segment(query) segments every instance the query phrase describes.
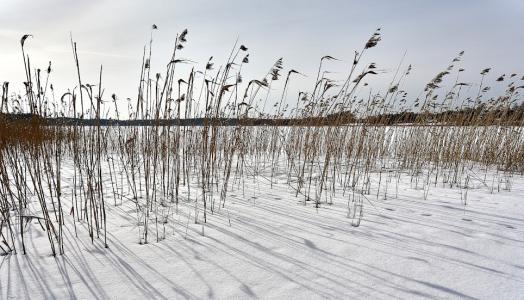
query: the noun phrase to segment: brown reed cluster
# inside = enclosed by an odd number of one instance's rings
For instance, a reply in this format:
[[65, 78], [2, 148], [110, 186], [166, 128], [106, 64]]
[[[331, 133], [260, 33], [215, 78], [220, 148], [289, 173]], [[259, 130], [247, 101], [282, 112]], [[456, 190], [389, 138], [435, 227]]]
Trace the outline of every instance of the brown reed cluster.
[[[493, 193], [511, 189], [511, 178], [524, 173], [524, 107], [521, 103], [522, 77], [516, 74], [499, 77], [494, 83], [507, 85], [502, 95], [490, 97], [486, 77], [491, 69], [482, 70], [479, 85], [460, 81], [463, 68], [458, 67], [464, 53], [460, 52], [446, 69], [435, 76], [418, 97], [412, 97], [403, 89], [413, 67], [400, 64], [390, 85], [383, 91], [365, 93], [370, 79], [383, 73], [375, 63], [362, 65], [362, 60], [381, 40], [381, 31], [377, 30], [354, 56], [347, 75], [341, 82], [331, 79], [326, 65], [340, 62], [330, 55], [321, 57], [314, 86], [295, 95], [289, 95], [289, 89], [302, 74], [293, 68], [285, 72], [284, 59], [278, 59], [262, 77], [245, 81], [242, 75], [242, 67], [250, 63], [248, 46], [235, 44], [225, 63], [217, 68], [212, 56], [201, 70], [191, 69], [187, 75], [178, 72], [180, 65], [192, 63], [181, 55], [190, 36], [186, 29], [178, 35], [164, 72], [156, 73], [151, 69], [153, 36], [158, 27], [153, 25], [149, 43], [144, 48], [137, 98], [124, 100], [115, 95], [104, 95], [102, 66], [94, 84], [89, 84], [82, 76], [76, 42], [70, 39], [79, 83], [56, 100], [49, 79], [51, 63], [45, 72], [32, 67], [26, 49], [29, 35], [23, 36], [21, 42], [26, 78], [24, 96], [9, 94], [9, 83], [3, 83], [0, 110], [0, 254], [26, 252], [26, 233], [33, 227], [46, 232], [52, 255], [64, 253], [64, 230], [72, 226], [76, 235], [86, 234], [92, 242], [110, 246], [107, 210], [130, 206], [138, 243], [160, 242], [178, 225], [188, 227], [190, 222], [202, 225], [202, 235], [210, 214], [228, 214], [229, 191], [241, 191], [247, 200], [255, 192], [254, 185], [285, 186], [301, 203], [316, 209], [342, 199], [348, 208], [348, 222], [359, 227], [366, 203], [398, 197], [401, 178], [408, 178], [413, 189], [422, 191], [425, 198], [436, 185], [460, 190], [460, 199], [466, 206], [468, 190], [479, 184]], [[109, 108], [117, 120], [151, 121], [145, 126], [103, 126], [104, 114]], [[291, 126], [249, 126], [261, 120], [276, 120], [274, 124], [286, 125], [283, 119], [294, 120]], [[286, 74], [282, 92], [275, 95], [273, 88]], [[198, 120], [198, 125], [184, 126], [180, 120]], [[66, 120], [91, 120], [88, 127]], [[225, 127], [219, 120], [236, 120]], [[188, 218], [184, 225], [180, 221], [181, 214]], [[443, 84], [451, 77], [455, 78], [450, 85]], [[128, 106], [128, 116], [122, 113], [124, 106]]]

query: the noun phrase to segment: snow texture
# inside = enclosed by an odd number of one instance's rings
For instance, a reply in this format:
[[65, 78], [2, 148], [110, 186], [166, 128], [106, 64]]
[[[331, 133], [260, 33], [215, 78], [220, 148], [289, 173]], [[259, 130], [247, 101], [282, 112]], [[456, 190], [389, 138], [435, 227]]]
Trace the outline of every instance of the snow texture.
[[182, 202], [165, 229], [166, 239], [139, 245], [136, 213], [132, 204], [125, 202], [121, 206], [108, 205], [108, 249], [98, 239], [92, 244], [84, 224], [78, 223], [78, 238], [75, 234], [69, 215], [65, 227], [65, 255], [51, 256], [46, 234], [34, 220], [26, 233], [27, 254], [0, 256], [0, 299], [108, 299], [245, 298], [314, 299], [321, 298], [342, 299], [355, 298], [376, 299], [409, 298], [454, 299], [524, 299], [524, 178], [517, 176], [513, 177], [511, 190], [492, 191], [481, 184], [473, 185], [468, 191], [467, 206], [461, 203], [461, 189], [433, 185], [425, 201], [423, 195], [424, 191], [413, 188], [408, 177], [403, 177], [399, 184], [398, 197], [369, 195], [364, 202], [363, 218], [359, 227], [354, 227], [348, 215], [347, 195], [337, 195], [332, 205], [322, 204], [319, 209], [296, 194], [283, 182], [285, 177], [282, 173], [280, 183], [270, 187], [268, 182], [246, 180], [244, 190], [237, 187], [228, 194], [226, 207], [208, 215], [207, 224], [201, 218], [195, 225], [193, 203]]

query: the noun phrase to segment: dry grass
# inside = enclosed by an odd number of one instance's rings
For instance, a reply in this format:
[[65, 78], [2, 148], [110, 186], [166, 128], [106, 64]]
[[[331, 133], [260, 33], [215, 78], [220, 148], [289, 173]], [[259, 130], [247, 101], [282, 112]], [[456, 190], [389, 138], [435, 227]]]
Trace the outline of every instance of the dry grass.
[[[241, 73], [243, 65], [249, 63], [248, 48], [236, 44], [224, 66], [215, 69], [211, 58], [203, 70], [192, 70], [186, 75], [176, 73], [176, 67], [188, 61], [179, 58], [188, 39], [187, 30], [179, 34], [164, 74], [151, 74], [153, 26], [149, 45], [145, 47], [137, 100], [126, 103], [131, 107], [129, 119], [153, 119], [153, 126], [100, 126], [101, 112], [111, 108], [119, 119], [124, 100], [103, 95], [102, 66], [95, 86], [82, 80], [76, 42], [71, 40], [77, 71], [78, 85], [54, 101], [48, 94], [49, 67], [45, 81], [40, 79], [41, 72], [32, 70], [24, 48], [27, 36], [22, 39], [22, 48], [27, 79], [25, 96], [9, 96], [8, 84], [3, 85], [1, 112], [29, 112], [43, 117], [52, 116], [92, 118], [97, 126], [46, 126], [41, 118], [13, 122], [0, 113], [0, 253], [25, 252], [24, 234], [35, 219], [47, 234], [52, 255], [64, 252], [62, 233], [66, 218], [72, 218], [75, 232], [86, 229], [93, 243], [99, 241], [108, 247], [106, 207], [133, 203], [139, 244], [166, 239], [167, 227], [174, 226], [181, 204], [193, 209], [186, 221], [202, 224], [202, 235], [209, 215], [227, 210], [229, 190], [236, 189], [247, 195], [254, 191], [245, 191], [245, 181], [285, 184], [294, 195], [314, 208], [331, 204], [334, 198], [347, 198], [349, 222], [359, 227], [364, 205], [384, 199], [397, 197], [400, 176], [410, 176], [413, 188], [423, 190], [425, 198], [432, 186], [439, 185], [460, 189], [461, 201], [467, 205], [467, 193], [472, 181], [479, 181], [492, 192], [511, 188], [511, 177], [524, 172], [523, 115], [515, 106], [520, 100], [521, 79], [516, 75], [510, 77], [505, 93], [497, 98], [483, 99], [487, 93], [485, 76], [490, 70], [482, 70], [478, 93], [474, 98], [463, 96], [466, 84], [458, 80], [463, 70], [450, 66], [430, 81], [421, 95], [409, 107], [408, 94], [401, 89], [412, 68], [398, 69], [397, 74], [385, 91], [361, 98], [359, 91], [364, 88], [369, 77], [379, 75], [375, 64], [361, 65], [362, 57], [380, 42], [380, 30], [376, 31], [355, 55], [348, 75], [341, 85], [326, 77], [325, 63], [336, 59], [329, 56], [321, 58], [315, 84], [310, 91], [299, 92], [295, 108], [288, 105], [296, 101], [286, 93], [299, 71], [288, 70], [282, 94], [270, 96], [270, 87], [282, 78], [283, 59], [277, 60], [264, 77], [244, 82]], [[300, 119], [299, 126], [245, 126], [251, 117], [281, 119], [285, 117]], [[178, 119], [203, 117], [203, 126], [160, 125], [163, 119]], [[453, 71], [457, 78], [448, 91], [442, 91], [441, 84]], [[221, 126], [214, 121], [220, 118], [238, 118], [236, 126]], [[70, 182], [69, 198], [64, 199], [63, 180]], [[271, 115], [265, 110], [268, 100], [276, 98]], [[409, 124], [391, 125], [392, 118], [409, 120]], [[65, 161], [72, 176], [64, 179]], [[462, 51], [452, 62], [461, 61]], [[277, 179], [279, 174], [285, 174], [286, 180]]]

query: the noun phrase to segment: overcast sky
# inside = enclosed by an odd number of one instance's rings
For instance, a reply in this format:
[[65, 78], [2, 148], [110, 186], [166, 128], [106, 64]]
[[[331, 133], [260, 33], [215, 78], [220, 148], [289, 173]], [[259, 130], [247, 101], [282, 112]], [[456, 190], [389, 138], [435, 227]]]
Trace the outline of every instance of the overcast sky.
[[295, 81], [292, 90], [307, 89], [314, 80], [320, 57], [329, 54], [343, 61], [330, 63], [325, 67], [338, 73], [332, 75], [335, 79], [343, 77], [349, 68], [354, 50], [359, 50], [377, 27], [382, 27], [383, 41], [366, 54], [369, 61], [376, 62], [378, 67], [387, 71], [368, 83], [377, 89], [390, 80], [403, 55], [407, 51], [404, 64], [413, 64], [413, 72], [405, 88], [417, 94], [434, 75], [447, 67], [457, 53], [464, 49], [465, 56], [461, 66], [466, 69], [465, 79], [478, 82], [480, 69], [493, 67], [493, 77], [505, 73], [517, 73], [521, 76], [524, 71], [524, 0], [442, 0], [438, 1], [408, 0], [372, 0], [362, 1], [344, 0], [318, 1], [296, 0], [268, 1], [228, 0], [219, 1], [183, 0], [162, 1], [102, 0], [79, 1], [63, 0], [0, 0], [0, 81], [10, 81], [14, 90], [21, 90], [24, 72], [19, 38], [24, 34], [31, 34], [35, 37], [28, 40], [26, 46], [35, 67], [47, 68], [48, 61], [52, 61], [54, 71], [51, 79], [58, 94], [75, 85], [74, 63], [69, 42], [70, 31], [78, 44], [81, 67], [85, 82], [97, 83], [98, 68], [103, 64], [106, 95], [115, 93], [121, 98], [136, 98], [143, 47], [148, 42], [152, 24], [159, 26], [154, 35], [152, 68], [154, 72], [164, 72], [177, 33], [188, 27], [188, 43], [181, 56], [200, 62], [195, 66], [202, 69], [210, 55], [214, 56], [216, 66], [223, 62], [237, 38], [249, 48], [250, 62], [244, 75], [248, 79], [262, 77], [278, 57], [283, 57], [285, 69], [294, 68], [309, 76]]

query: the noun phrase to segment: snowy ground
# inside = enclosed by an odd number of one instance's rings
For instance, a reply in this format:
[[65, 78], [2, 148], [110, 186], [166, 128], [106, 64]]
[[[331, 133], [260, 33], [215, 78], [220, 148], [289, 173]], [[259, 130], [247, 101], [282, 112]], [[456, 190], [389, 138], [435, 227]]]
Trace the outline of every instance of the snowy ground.
[[145, 245], [138, 244], [135, 210], [132, 205], [110, 206], [108, 214], [109, 248], [105, 249], [99, 239], [92, 244], [81, 224], [75, 239], [73, 226], [66, 226], [65, 255], [52, 257], [45, 233], [35, 223], [30, 227], [27, 238], [28, 255], [11, 255], [0, 257], [0, 299], [22, 298], [31, 299], [95, 299], [251, 298], [311, 299], [316, 298], [365, 298], [384, 299], [401, 298], [524, 299], [524, 179], [518, 176], [513, 179], [512, 190], [493, 194], [481, 185], [468, 191], [468, 205], [463, 207], [459, 190], [432, 186], [427, 200], [423, 200], [423, 191], [411, 189], [408, 177], [401, 180], [398, 198], [382, 199], [369, 195], [371, 203], [364, 201], [364, 217], [359, 227], [353, 227], [347, 216], [347, 201], [342, 196], [331, 205], [322, 205], [318, 210], [309, 202], [305, 207], [301, 198], [295, 198], [292, 190], [283, 184], [274, 185], [273, 190], [262, 181], [255, 187], [246, 182], [245, 195], [238, 188], [229, 193], [226, 208], [208, 216], [208, 224], [196, 224], [187, 216], [194, 211], [191, 203], [180, 206], [179, 213], [166, 228], [166, 239]]

